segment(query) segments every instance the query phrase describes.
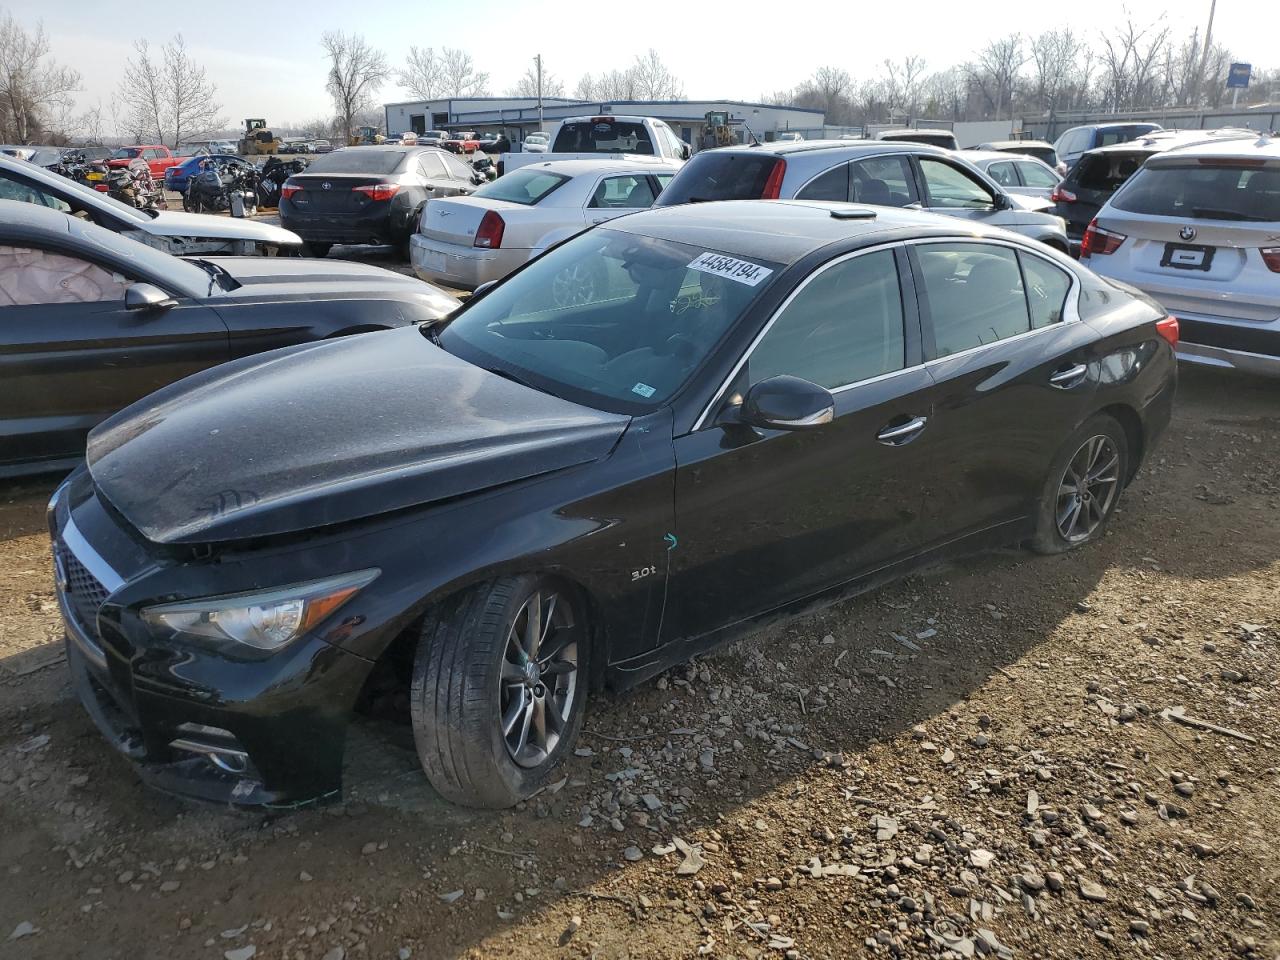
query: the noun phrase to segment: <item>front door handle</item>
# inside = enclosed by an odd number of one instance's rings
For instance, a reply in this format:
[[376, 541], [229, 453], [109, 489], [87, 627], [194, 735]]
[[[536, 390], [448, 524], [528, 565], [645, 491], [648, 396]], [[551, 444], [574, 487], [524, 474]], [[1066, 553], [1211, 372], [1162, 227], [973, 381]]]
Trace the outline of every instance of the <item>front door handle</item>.
[[1087, 373], [1087, 366], [1083, 364], [1078, 364], [1059, 370], [1049, 377], [1049, 382], [1054, 386], [1061, 389], [1068, 389], [1075, 386], [1082, 381]]
[[887, 445], [901, 445], [912, 439], [924, 429], [927, 424], [927, 417], [916, 417], [903, 424], [894, 426], [887, 426], [881, 429], [877, 436], [878, 441]]

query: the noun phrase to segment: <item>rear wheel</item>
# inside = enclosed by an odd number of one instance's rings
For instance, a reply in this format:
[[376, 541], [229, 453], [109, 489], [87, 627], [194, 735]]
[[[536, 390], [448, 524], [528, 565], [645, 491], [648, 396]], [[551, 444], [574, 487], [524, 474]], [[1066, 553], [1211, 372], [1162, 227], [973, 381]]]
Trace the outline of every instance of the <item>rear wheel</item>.
[[1092, 418], [1072, 434], [1055, 459], [1042, 493], [1033, 548], [1042, 553], [1061, 553], [1101, 538], [1116, 508], [1128, 471], [1129, 449], [1126, 435], [1120, 424], [1110, 416], [1100, 415]]
[[318, 258], [323, 258], [327, 256], [330, 251], [333, 244], [324, 242], [307, 242], [303, 244], [304, 254], [309, 257]]
[[585, 708], [589, 648], [585, 612], [577, 591], [551, 577], [525, 575], [484, 583], [445, 602], [425, 621], [416, 657], [411, 692], [411, 710], [419, 758], [432, 785], [448, 800], [470, 806], [497, 808], [510, 807], [542, 787], [578, 736]]

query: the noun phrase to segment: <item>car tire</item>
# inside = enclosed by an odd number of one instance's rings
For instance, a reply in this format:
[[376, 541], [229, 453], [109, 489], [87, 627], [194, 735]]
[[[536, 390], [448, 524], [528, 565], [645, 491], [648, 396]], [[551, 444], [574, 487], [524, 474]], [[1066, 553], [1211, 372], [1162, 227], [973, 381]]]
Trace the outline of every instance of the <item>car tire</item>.
[[[1100, 414], [1083, 423], [1063, 445], [1053, 462], [1041, 494], [1035, 534], [1030, 546], [1037, 552], [1045, 554], [1062, 553], [1100, 539], [1113, 516], [1128, 475], [1130, 453], [1127, 436], [1121, 425], [1112, 417]], [[1080, 477], [1085, 479], [1083, 491], [1079, 482]]]
[[532, 574], [503, 578], [478, 585], [445, 601], [427, 615], [420, 635], [410, 691], [411, 716], [420, 762], [430, 782], [445, 799], [461, 805], [494, 809], [511, 807], [541, 789], [577, 739], [585, 712], [590, 646], [582, 594], [556, 578]]
[[332, 243], [318, 242], [304, 242], [303, 247], [304, 255], [308, 257], [317, 258], [323, 258], [327, 256], [333, 245]]

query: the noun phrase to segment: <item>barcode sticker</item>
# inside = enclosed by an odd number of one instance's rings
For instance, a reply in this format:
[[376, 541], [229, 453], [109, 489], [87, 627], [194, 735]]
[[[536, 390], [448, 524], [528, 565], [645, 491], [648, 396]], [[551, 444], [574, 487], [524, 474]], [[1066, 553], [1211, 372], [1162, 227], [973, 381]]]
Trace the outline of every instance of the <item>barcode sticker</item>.
[[718, 276], [753, 287], [769, 277], [773, 270], [750, 262], [711, 252], [705, 252], [688, 265], [690, 269]]

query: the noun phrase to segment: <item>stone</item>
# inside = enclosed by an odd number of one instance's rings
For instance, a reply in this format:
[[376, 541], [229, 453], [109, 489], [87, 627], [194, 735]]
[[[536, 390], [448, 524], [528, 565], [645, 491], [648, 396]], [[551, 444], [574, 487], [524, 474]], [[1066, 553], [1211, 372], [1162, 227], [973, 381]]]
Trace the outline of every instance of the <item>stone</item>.
[[250, 960], [257, 955], [257, 949], [256, 945], [250, 944], [244, 947], [232, 949], [224, 951], [224, 956], [225, 960]]
[[1019, 883], [1023, 889], [1033, 893], [1040, 892], [1045, 888], [1046, 882], [1045, 878], [1035, 871], [1027, 870], [1019, 875]]
[[345, 948], [339, 945], [332, 948], [324, 954], [322, 960], [345, 960], [346, 954]]
[[166, 894], [176, 892], [181, 886], [181, 882], [176, 880], [170, 880], [162, 883], [160, 887], [160, 892]]
[[1061, 892], [1065, 884], [1065, 879], [1062, 873], [1055, 871], [1048, 871], [1045, 876], [1045, 880], [1047, 888], [1054, 892]]
[[377, 852], [378, 848], [378, 844], [374, 841], [371, 841], [364, 844], [361, 849], [362, 855], [371, 855]]
[[399, 947], [399, 949], [397, 954], [398, 960], [409, 960], [412, 956], [413, 952], [411, 948], [407, 946]]
[[1086, 803], [1081, 806], [1081, 814], [1084, 819], [1091, 822], [1103, 819], [1103, 814], [1096, 806]]
[[1106, 891], [1100, 884], [1082, 877], [1078, 879], [1078, 886], [1080, 895], [1083, 899], [1094, 902], [1104, 902], [1108, 899], [1108, 895]]
[[311, 874], [304, 870], [300, 872], [299, 877], [299, 881], [305, 883], [310, 882], [314, 879]]
[[876, 839], [879, 841], [885, 841], [892, 840], [898, 834], [898, 824], [895, 818], [881, 815], [877, 815], [872, 818], [872, 825], [876, 832]]
[[977, 869], [986, 869], [995, 861], [996, 855], [990, 851], [979, 848], [974, 848], [969, 853], [969, 862]]
[[7, 939], [11, 941], [22, 939], [36, 934], [40, 931], [30, 921], [23, 921], [18, 923]]
[[439, 895], [440, 900], [447, 904], [451, 904], [457, 901], [464, 895], [465, 891], [460, 889]]
[[1174, 784], [1174, 790], [1180, 795], [1186, 797], [1190, 797], [1194, 794], [1195, 788], [1193, 783], [1187, 781], [1184, 781]]
[[1150, 931], [1150, 922], [1139, 919], [1131, 919], [1129, 922], [1129, 931], [1135, 935], [1144, 936], [1148, 935]]
[[623, 853], [624, 859], [629, 862], [635, 862], [643, 859], [643, 853], [638, 846], [633, 845], [627, 847]]

